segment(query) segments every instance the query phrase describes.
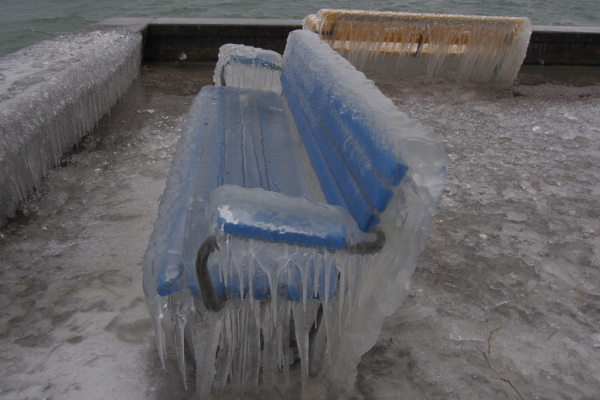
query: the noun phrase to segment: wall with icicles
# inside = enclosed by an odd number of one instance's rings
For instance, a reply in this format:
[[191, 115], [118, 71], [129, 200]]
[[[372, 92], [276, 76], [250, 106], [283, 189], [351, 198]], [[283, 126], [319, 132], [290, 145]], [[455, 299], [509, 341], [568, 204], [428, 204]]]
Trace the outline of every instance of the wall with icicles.
[[71, 149], [83, 135], [90, 131], [121, 95], [125, 93], [138, 73], [141, 60], [141, 34], [122, 31], [93, 31], [62, 35], [50, 40], [44, 41], [0, 58], [0, 189], [0, 225], [13, 215], [18, 207], [34, 190], [39, 188], [43, 177], [50, 168], [58, 163], [63, 153]]

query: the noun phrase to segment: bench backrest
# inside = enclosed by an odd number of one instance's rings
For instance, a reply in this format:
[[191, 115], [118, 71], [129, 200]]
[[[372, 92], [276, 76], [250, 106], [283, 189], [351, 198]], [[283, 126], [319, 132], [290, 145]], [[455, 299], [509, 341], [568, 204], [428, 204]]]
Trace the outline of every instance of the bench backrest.
[[395, 151], [380, 121], [387, 118], [377, 106], [383, 101], [391, 103], [362, 72], [358, 71], [315, 34], [307, 31], [295, 31], [290, 34], [285, 52], [281, 78], [284, 93], [328, 203], [343, 207], [351, 213], [362, 230], [367, 231], [379, 223], [379, 214], [385, 210], [393, 195], [393, 188], [399, 185], [408, 168]]

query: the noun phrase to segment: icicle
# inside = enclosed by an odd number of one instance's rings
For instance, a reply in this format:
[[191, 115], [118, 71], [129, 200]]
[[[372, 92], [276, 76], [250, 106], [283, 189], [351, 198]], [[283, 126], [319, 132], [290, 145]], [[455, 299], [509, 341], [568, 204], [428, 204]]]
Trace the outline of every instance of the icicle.
[[282, 307], [282, 312], [278, 320], [279, 322], [280, 331], [278, 334], [278, 349], [280, 365], [284, 372], [284, 376], [285, 382], [289, 382], [289, 374], [290, 354], [289, 343], [290, 331], [291, 311], [292, 305], [298, 303], [290, 301], [291, 302], [286, 302], [284, 307]]
[[338, 252], [335, 256], [335, 265], [340, 275], [339, 279], [338, 300], [338, 322], [339, 332], [338, 330], [339, 337], [342, 337], [343, 315], [346, 291], [347, 267], [348, 260], [348, 256], [346, 252]]
[[220, 335], [219, 344], [219, 351], [217, 355], [216, 366], [216, 373], [213, 382], [215, 393], [218, 394], [222, 392], [227, 382], [231, 366], [232, 350], [233, 338], [231, 316], [226, 310], [223, 324], [223, 328]]
[[[270, 310], [266, 310], [263, 306], [261, 309], [261, 328], [264, 346], [261, 357], [261, 364], [263, 373], [262, 377], [264, 382], [269, 386], [274, 383], [278, 365], [277, 354], [277, 346], [279, 343], [277, 332], [280, 325], [279, 317], [278, 313], [274, 319]], [[280, 309], [285, 306], [286, 305], [280, 305]]]
[[[216, 366], [215, 357], [223, 328], [223, 312], [218, 313], [210, 312], [206, 312], [194, 325], [192, 331], [196, 361], [196, 391], [201, 400], [207, 400], [210, 396], [213, 383], [217, 371]], [[225, 352], [227, 350], [221, 349]]]
[[307, 318], [307, 313], [301, 308], [299, 304], [293, 304], [292, 306], [296, 340], [297, 342], [301, 361], [302, 383], [303, 387], [305, 387], [307, 377], [309, 373], [309, 338], [310, 322], [308, 325], [306, 320], [311, 320], [311, 318]]
[[165, 357], [166, 351], [165, 334], [161, 322], [163, 318], [163, 314], [164, 298], [157, 295], [153, 301], [151, 307], [150, 307], [154, 325], [156, 339], [157, 341], [157, 348], [162, 369], [165, 369]]
[[313, 258], [313, 272], [314, 270], [313, 279], [313, 297], [318, 297], [319, 280], [322, 270], [323, 258], [323, 254], [320, 252], [315, 252]]
[[334, 257], [330, 252], [326, 252], [323, 259], [325, 279], [325, 285], [323, 305], [323, 319], [325, 320], [325, 324], [327, 335], [327, 346], [326, 351], [328, 363], [331, 364], [331, 354], [330, 350], [333, 337], [332, 332], [333, 327], [331, 318], [332, 312], [332, 305], [329, 298], [330, 294], [330, 276], [331, 268], [334, 267]]
[[246, 350], [247, 354], [244, 367], [244, 391], [247, 392], [255, 390], [258, 385], [260, 366], [260, 346], [260, 315], [261, 311], [259, 307], [255, 307], [254, 310], [251, 310], [248, 302], [244, 302], [245, 306], [244, 312], [247, 314], [248, 322], [248, 336], [246, 340], [247, 345]]
[[229, 247], [227, 248], [228, 256], [233, 268], [237, 274], [238, 280], [238, 287], [240, 295], [240, 298], [244, 298], [245, 276], [242, 264], [246, 254], [246, 246], [247, 240], [232, 237], [229, 242]]
[[179, 369], [183, 380], [183, 385], [185, 390], [187, 390], [186, 368], [185, 357], [185, 334], [186, 318], [181, 309], [181, 305], [178, 305], [178, 310], [171, 315], [172, 320], [175, 332], [175, 343]]
[[306, 253], [302, 251], [298, 247], [298, 251], [291, 254], [290, 256], [292, 260], [298, 267], [300, 271], [301, 275], [301, 282], [302, 292], [301, 294], [303, 306], [304, 311], [306, 311], [306, 307], [308, 295], [308, 284], [309, 272], [310, 264], [313, 263], [312, 258]]
[[254, 296], [255, 298], [254, 279], [255, 273], [258, 262], [249, 251], [248, 256], [248, 267], [249, 285], [249, 289], [248, 300], [250, 303], [251, 308], [255, 308], [255, 301]]

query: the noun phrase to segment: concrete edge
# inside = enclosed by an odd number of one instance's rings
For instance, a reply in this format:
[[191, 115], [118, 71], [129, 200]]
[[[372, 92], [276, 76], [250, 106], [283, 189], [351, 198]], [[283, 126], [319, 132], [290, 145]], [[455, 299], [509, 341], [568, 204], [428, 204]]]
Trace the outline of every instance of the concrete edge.
[[[199, 60], [216, 60], [219, 46], [226, 43], [243, 44], [283, 52], [289, 31], [302, 28], [302, 21], [294, 19], [263, 19], [219, 18], [115, 17], [103, 20], [91, 26], [92, 29], [110, 29], [117, 28], [140, 32], [144, 35], [144, 56], [147, 60], [166, 61], [176, 61], [179, 54], [185, 53], [190, 61]], [[526, 56], [523, 64], [600, 65], [600, 27], [556, 26], [534, 25]]]
[[115, 17], [111, 18], [108, 18], [94, 24], [89, 27], [91, 29], [96, 29], [119, 28], [135, 32], [141, 32], [145, 30], [150, 23], [151, 23], [158, 18], [152, 17]]
[[302, 20], [288, 19], [254, 19], [232, 18], [177, 18], [161, 17], [153, 20], [150, 24], [155, 25], [223, 25], [246, 26], [295, 26], [302, 27]]
[[593, 34], [600, 34], [600, 27], [592, 27], [570, 26], [553, 26], [537, 25], [533, 25], [532, 30], [534, 32], [543, 32], [566, 33], [570, 33]]

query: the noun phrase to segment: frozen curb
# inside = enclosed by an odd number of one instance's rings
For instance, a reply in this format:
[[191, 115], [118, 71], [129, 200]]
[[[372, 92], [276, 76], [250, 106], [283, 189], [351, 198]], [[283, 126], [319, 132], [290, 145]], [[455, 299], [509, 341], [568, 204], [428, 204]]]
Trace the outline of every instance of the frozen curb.
[[[242, 44], [258, 47], [283, 53], [287, 37], [290, 31], [303, 28], [301, 20], [243, 19], [185, 18], [111, 18], [100, 22], [95, 26], [125, 26], [138, 29], [145, 34], [144, 58], [149, 60], [164, 61], [176, 61], [180, 53], [185, 53], [188, 60], [217, 60], [219, 46], [228, 43]], [[524, 64], [600, 65], [600, 27], [556, 26], [538, 26], [534, 25]]]

